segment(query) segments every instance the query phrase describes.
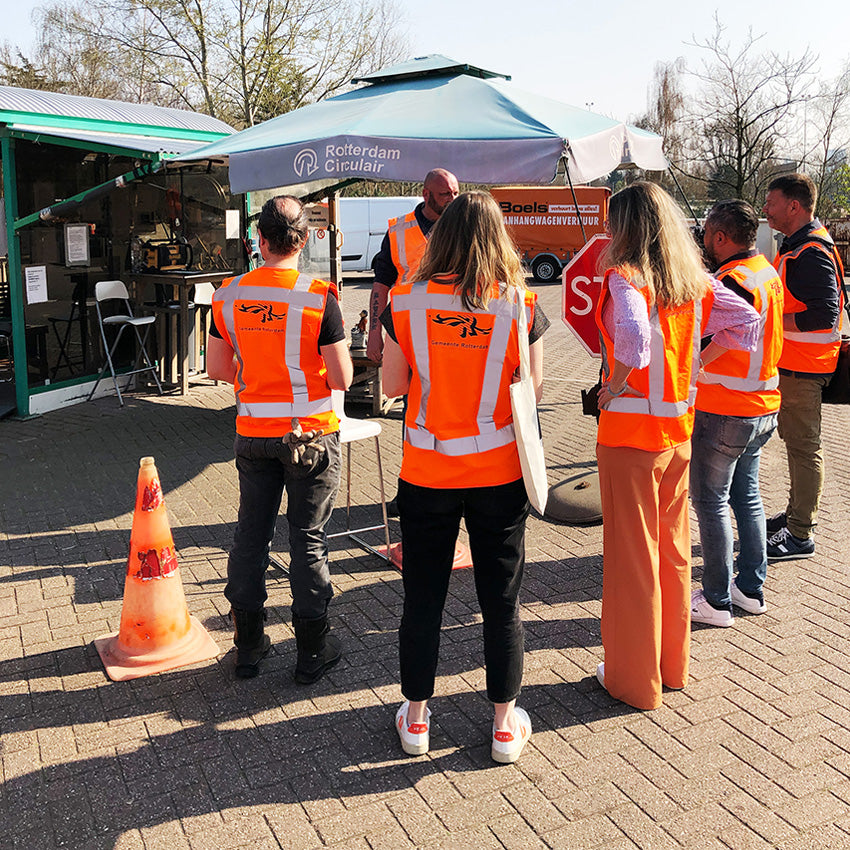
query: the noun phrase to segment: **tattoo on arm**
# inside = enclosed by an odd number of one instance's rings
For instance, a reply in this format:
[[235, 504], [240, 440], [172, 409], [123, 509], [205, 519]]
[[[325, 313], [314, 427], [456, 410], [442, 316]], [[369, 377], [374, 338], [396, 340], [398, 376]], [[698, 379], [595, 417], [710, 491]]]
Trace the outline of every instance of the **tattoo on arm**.
[[370, 330], [374, 330], [378, 328], [379, 322], [379, 300], [378, 293], [373, 292], [370, 301]]

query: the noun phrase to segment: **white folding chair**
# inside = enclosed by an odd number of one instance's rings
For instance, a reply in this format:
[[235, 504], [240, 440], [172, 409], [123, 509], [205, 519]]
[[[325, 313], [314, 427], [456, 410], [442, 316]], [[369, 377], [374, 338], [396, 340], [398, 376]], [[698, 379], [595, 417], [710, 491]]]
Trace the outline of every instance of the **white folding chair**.
[[[148, 356], [145, 346], [150, 329], [156, 317], [152, 315], [139, 317], [134, 316], [126, 287], [121, 280], [99, 281], [95, 286], [95, 304], [99, 326], [107, 361], [98, 374], [97, 380], [88, 397], [90, 401], [108, 367], [118, 396], [120, 405], [124, 405], [112, 357], [121, 339], [125, 329], [132, 328], [138, 344], [138, 351], [131, 371], [124, 373], [129, 379], [124, 391], [128, 390], [134, 376], [149, 371], [153, 376], [160, 396], [162, 389], [155, 366]], [[103, 316], [102, 303], [111, 300], [123, 301], [124, 314]], [[107, 326], [117, 327], [118, 331], [110, 348], [105, 331]], [[136, 368], [142, 358], [146, 365], [141, 368]], [[144, 337], [139, 332], [139, 328], [145, 326]]]
[[[344, 408], [344, 390], [332, 390], [333, 409], [340, 421], [340, 443], [346, 447], [346, 531], [327, 535], [329, 539], [346, 536], [367, 551], [389, 561], [390, 541], [379, 439], [381, 431], [381, 424], [375, 420], [364, 420], [345, 416]], [[351, 529], [351, 443], [372, 437], [375, 441], [376, 457], [383, 523]], [[375, 531], [383, 528], [386, 546], [386, 552], [380, 552], [357, 535], [369, 531]]]

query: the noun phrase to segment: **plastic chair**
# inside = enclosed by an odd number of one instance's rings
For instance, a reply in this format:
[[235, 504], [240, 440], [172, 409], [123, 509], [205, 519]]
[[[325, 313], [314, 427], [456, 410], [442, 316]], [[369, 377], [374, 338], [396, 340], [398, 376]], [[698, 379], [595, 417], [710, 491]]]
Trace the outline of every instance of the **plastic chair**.
[[[91, 400], [108, 366], [119, 400], [120, 406], [124, 405], [112, 357], [120, 341], [124, 331], [131, 327], [138, 343], [138, 352], [134, 361], [132, 370], [126, 373], [129, 379], [124, 391], [129, 388], [133, 375], [149, 372], [153, 375], [160, 396], [162, 389], [155, 366], [148, 356], [145, 346], [150, 329], [155, 320], [155, 316], [134, 317], [126, 287], [122, 281], [99, 281], [95, 286], [95, 304], [99, 326], [107, 361], [98, 374], [97, 380], [89, 395], [87, 400]], [[126, 313], [104, 317], [101, 307], [102, 302], [116, 300], [122, 301]], [[110, 349], [104, 329], [108, 326], [118, 327], [118, 332]], [[136, 368], [142, 358], [146, 365], [141, 368]], [[144, 337], [139, 332], [139, 328], [145, 326]]]
[[211, 307], [213, 296], [216, 290], [214, 284], [210, 282], [202, 282], [194, 285], [194, 294], [192, 300], [194, 304], [207, 307]]
[[[390, 541], [379, 438], [382, 429], [380, 423], [374, 420], [364, 420], [345, 416], [344, 407], [344, 390], [332, 390], [333, 409], [340, 421], [340, 443], [346, 446], [346, 531], [327, 535], [329, 539], [345, 536], [357, 543], [360, 547], [389, 562]], [[383, 523], [351, 529], [350, 509], [351, 505], [351, 442], [374, 437], [375, 444]], [[358, 535], [364, 532], [384, 529], [386, 551], [382, 552], [367, 543]]]

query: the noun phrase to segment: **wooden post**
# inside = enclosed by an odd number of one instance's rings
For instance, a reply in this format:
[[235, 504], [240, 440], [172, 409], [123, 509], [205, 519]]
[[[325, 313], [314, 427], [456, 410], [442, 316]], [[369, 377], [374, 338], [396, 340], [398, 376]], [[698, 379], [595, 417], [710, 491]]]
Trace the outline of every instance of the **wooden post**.
[[340, 250], [339, 227], [339, 196], [337, 191], [331, 191], [328, 195], [328, 205], [329, 219], [328, 236], [330, 240], [329, 248], [330, 258], [330, 280], [337, 285], [341, 301], [342, 293], [342, 264]]

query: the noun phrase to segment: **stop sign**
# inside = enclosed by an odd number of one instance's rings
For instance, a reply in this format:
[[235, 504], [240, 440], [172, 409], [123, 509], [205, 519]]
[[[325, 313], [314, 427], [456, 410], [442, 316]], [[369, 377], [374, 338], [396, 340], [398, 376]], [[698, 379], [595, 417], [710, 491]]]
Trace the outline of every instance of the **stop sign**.
[[595, 312], [604, 275], [597, 271], [597, 262], [603, 251], [610, 241], [610, 237], [604, 234], [595, 234], [574, 256], [562, 271], [562, 319], [580, 341], [587, 352], [596, 358], [601, 356], [599, 334], [595, 319]]

